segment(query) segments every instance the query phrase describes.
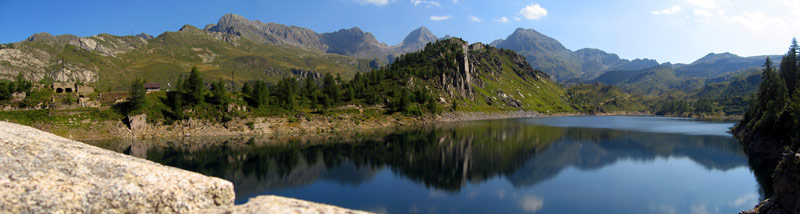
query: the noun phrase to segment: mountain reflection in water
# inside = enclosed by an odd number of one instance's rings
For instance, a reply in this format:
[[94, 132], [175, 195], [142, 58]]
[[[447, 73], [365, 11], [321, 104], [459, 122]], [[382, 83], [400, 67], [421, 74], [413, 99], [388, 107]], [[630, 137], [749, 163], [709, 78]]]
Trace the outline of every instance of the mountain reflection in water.
[[[404, 180], [424, 186], [431, 194], [456, 195], [463, 194], [465, 186], [494, 183], [489, 180], [505, 179], [515, 189], [531, 188], [552, 179], [568, 169], [583, 171], [596, 171], [615, 164], [649, 163], [687, 159], [710, 172], [724, 172], [741, 167], [748, 168], [747, 158], [735, 139], [726, 134], [702, 134], [620, 127], [616, 125], [605, 127], [593, 123], [627, 118], [640, 125], [656, 125], [660, 123], [643, 124], [640, 117], [568, 117], [479, 121], [442, 124], [413, 128], [403, 128], [356, 135], [344, 138], [303, 140], [299, 139], [277, 142], [261, 139], [231, 139], [213, 146], [144, 146], [134, 143], [128, 147], [110, 144], [106, 147], [145, 158], [159, 163], [226, 179], [234, 183], [237, 204], [246, 202], [248, 198], [264, 194], [273, 194], [305, 188], [316, 188], [324, 183], [332, 183], [336, 186], [355, 189], [386, 173], [396, 180]], [[550, 204], [544, 205], [544, 197], [525, 195], [518, 197], [520, 208], [509, 212], [525, 212], [537, 207], [534, 211], [544, 211]], [[408, 212], [411, 208], [389, 209], [378, 205], [373, 211]], [[687, 132], [697, 132], [697, 121], [676, 121], [688, 123]], [[350, 205], [360, 209], [373, 209], [371, 205]], [[587, 119], [593, 124], [588, 127], [579, 124]], [[187, 142], [171, 143], [177, 145], [195, 145]], [[643, 118], [650, 121], [664, 120], [656, 118]], [[731, 124], [715, 123], [710, 125], [715, 126]]]

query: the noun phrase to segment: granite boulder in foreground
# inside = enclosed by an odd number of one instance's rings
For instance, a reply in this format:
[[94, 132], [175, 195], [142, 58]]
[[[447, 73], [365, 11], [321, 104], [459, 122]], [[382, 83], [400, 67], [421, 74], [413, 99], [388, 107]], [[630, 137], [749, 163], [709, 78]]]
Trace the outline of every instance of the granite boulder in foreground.
[[205, 208], [232, 205], [235, 197], [232, 184], [228, 181], [158, 164], [145, 160], [106, 150], [67, 139], [29, 127], [0, 121], [0, 213], [185, 213], [196, 212]]
[[232, 207], [225, 207], [213, 208], [202, 211], [203, 214], [226, 214], [230, 213], [243, 214], [272, 213], [282, 213], [305, 214], [319, 213], [336, 214], [367, 214], [368, 212], [352, 210], [334, 206], [277, 196], [257, 196], [259, 197], [252, 198], [245, 204]]
[[232, 183], [225, 180], [158, 164], [150, 161], [106, 150], [64, 138], [29, 127], [0, 121], [0, 213], [367, 213], [333, 206], [276, 196], [261, 196], [251, 199], [245, 205], [232, 206], [235, 196]]

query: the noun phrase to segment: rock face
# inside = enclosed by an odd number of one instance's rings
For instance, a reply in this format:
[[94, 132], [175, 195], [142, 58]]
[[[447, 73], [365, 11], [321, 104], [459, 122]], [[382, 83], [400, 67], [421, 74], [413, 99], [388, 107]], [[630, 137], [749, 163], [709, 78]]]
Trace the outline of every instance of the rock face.
[[260, 196], [251, 199], [245, 204], [232, 207], [223, 207], [206, 210], [200, 213], [213, 214], [220, 214], [235, 213], [240, 214], [273, 213], [318, 213], [341, 214], [354, 214], [367, 213], [369, 212], [351, 210], [334, 206], [321, 204], [283, 197], [277, 196]]
[[558, 41], [539, 32], [533, 29], [525, 29], [519, 28], [505, 39], [494, 40], [490, 45], [495, 47], [513, 50], [525, 56], [530, 64], [535, 68], [544, 71], [557, 80], [564, 81], [574, 78], [591, 79], [596, 77], [601, 74], [611, 70], [639, 70], [660, 65], [654, 60], [647, 59], [630, 61], [630, 60], [619, 58], [616, 54], [610, 53], [597, 49], [584, 48], [573, 52], [565, 47]]
[[774, 194], [773, 198], [768, 199], [758, 204], [754, 209], [741, 212], [746, 213], [755, 214], [800, 213], [800, 192], [796, 190], [800, 189], [800, 153], [790, 153], [785, 155], [777, 167], [772, 177]]
[[146, 114], [141, 114], [137, 115], [129, 115], [127, 119], [128, 124], [130, 130], [135, 132], [144, 130], [147, 126], [146, 118]]
[[436, 37], [424, 26], [413, 31], [398, 45], [390, 46], [380, 42], [370, 33], [356, 27], [327, 33], [317, 33], [310, 29], [273, 23], [265, 23], [255, 20], [250, 20], [237, 14], [226, 14], [215, 24], [208, 25], [203, 29], [206, 31], [240, 36], [256, 42], [300, 47], [311, 50], [363, 58], [377, 59], [381, 61], [390, 61], [395, 57], [405, 53], [417, 51], [425, 47], [427, 43], [437, 41]]
[[234, 196], [233, 187], [230, 182], [224, 180], [165, 166], [145, 160], [109, 151], [60, 137], [25, 126], [0, 121], [0, 182], [0, 213], [184, 213], [197, 212], [204, 208], [233, 205]]
[[786, 154], [780, 164], [779, 164], [773, 177], [773, 186], [775, 195], [774, 200], [780, 205], [782, 209], [791, 213], [800, 213], [800, 191], [796, 191], [800, 189], [800, 153]]

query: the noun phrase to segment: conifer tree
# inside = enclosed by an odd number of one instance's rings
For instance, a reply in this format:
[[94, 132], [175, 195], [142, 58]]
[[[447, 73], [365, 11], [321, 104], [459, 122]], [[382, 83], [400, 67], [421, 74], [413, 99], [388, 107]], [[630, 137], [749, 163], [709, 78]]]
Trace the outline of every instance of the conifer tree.
[[330, 73], [326, 73], [326, 74], [323, 80], [324, 88], [324, 93], [327, 95], [329, 104], [332, 106], [337, 104], [339, 100], [339, 87], [334, 79], [334, 78]]
[[789, 91], [793, 91], [796, 87], [797, 76], [798, 68], [798, 57], [797, 53], [799, 49], [798, 44], [796, 39], [793, 39], [790, 47], [787, 53], [781, 61], [780, 68], [780, 76], [785, 82]]
[[144, 81], [140, 79], [135, 79], [131, 84], [129, 91], [128, 103], [129, 107], [127, 114], [128, 113], [142, 109], [146, 104], [146, 91], [144, 87]]
[[204, 89], [203, 82], [202, 78], [196, 66], [193, 66], [190, 74], [185, 83], [184, 88], [186, 91], [186, 104], [191, 105], [195, 105], [199, 104], [203, 102], [203, 93]]
[[250, 95], [253, 89], [252, 88], [249, 83], [245, 82], [243, 86], [242, 85], [241, 93], [245, 95]]

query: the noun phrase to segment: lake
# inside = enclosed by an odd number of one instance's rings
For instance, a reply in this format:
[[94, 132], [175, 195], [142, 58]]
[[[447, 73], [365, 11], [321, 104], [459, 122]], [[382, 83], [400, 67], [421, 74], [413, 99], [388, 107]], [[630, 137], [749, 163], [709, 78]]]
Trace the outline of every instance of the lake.
[[458, 122], [410, 128], [397, 128], [340, 137], [324, 137], [273, 142], [268, 139], [242, 139], [238, 140], [200, 139], [210, 141], [225, 141], [209, 146], [198, 146], [185, 142], [169, 142], [164, 146], [122, 146], [104, 142], [97, 145], [148, 159], [164, 164], [226, 179], [234, 183], [237, 205], [259, 195], [279, 195], [355, 209], [386, 213], [733, 213], [752, 208], [765, 194], [749, 166], [746, 156], [737, 141], [727, 131], [735, 122], [707, 121], [679, 118], [618, 116], [589, 116], [585, 117], [550, 117]]

